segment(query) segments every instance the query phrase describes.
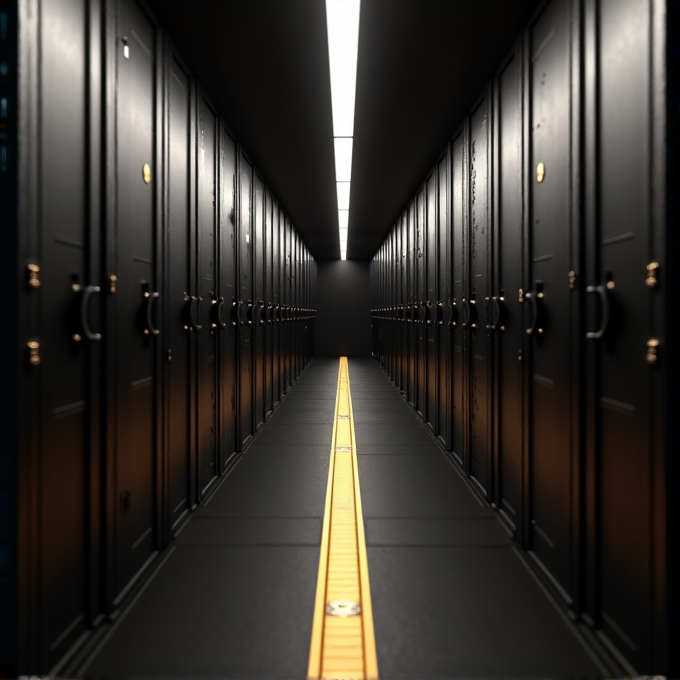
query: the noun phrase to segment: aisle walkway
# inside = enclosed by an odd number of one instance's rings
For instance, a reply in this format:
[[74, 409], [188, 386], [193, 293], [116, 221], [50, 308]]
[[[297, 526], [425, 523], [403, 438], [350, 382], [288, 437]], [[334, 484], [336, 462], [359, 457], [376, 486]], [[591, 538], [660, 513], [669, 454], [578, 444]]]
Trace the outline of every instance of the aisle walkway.
[[[337, 359], [314, 359], [208, 503], [195, 512], [160, 569], [80, 673], [83, 678], [118, 680], [137, 678], [217, 678], [302, 680], [306, 675], [318, 565], [338, 367]], [[350, 386], [353, 405], [380, 677], [384, 680], [443, 678], [598, 678], [602, 675], [580, 642], [524, 566], [494, 514], [477, 499], [372, 359], [350, 360]]]

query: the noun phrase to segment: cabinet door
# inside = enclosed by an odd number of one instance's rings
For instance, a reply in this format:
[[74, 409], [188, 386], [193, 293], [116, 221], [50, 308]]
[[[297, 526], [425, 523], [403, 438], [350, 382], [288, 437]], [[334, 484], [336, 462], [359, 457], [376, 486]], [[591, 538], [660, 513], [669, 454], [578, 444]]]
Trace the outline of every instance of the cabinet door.
[[575, 123], [571, 119], [570, 3], [565, 0], [552, 0], [530, 28], [529, 114], [530, 118], [530, 216], [529, 253], [525, 299], [530, 355], [526, 365], [529, 372], [529, 469], [530, 479], [529, 502], [529, 546], [531, 554], [567, 602], [571, 602], [573, 574], [572, 567], [573, 468], [571, 435], [573, 422], [570, 401], [572, 387], [570, 297], [568, 274], [571, 269], [572, 224], [571, 219], [571, 165], [572, 133]]
[[408, 311], [408, 373], [407, 398], [414, 406], [417, 401], [417, 324], [417, 315], [418, 311], [416, 281], [417, 283], [416, 270], [417, 247], [415, 241], [415, 203], [413, 199], [408, 209], [408, 265], [407, 269], [408, 291], [407, 299]]
[[195, 330], [197, 356], [196, 361], [197, 427], [196, 431], [199, 499], [218, 474], [217, 446], [218, 440], [218, 365], [219, 329], [216, 314], [219, 303], [217, 280], [217, 162], [218, 122], [216, 112], [203, 94], [199, 91], [196, 123], [197, 133], [196, 179], [197, 183], [196, 274], [194, 312], [197, 323]]
[[423, 316], [425, 326], [426, 348], [426, 421], [434, 433], [438, 433], [437, 412], [437, 324], [436, 319], [438, 283], [437, 217], [436, 213], [437, 203], [436, 191], [437, 185], [436, 171], [426, 180], [425, 191], [425, 277], [426, 288], [424, 300], [426, 307]]
[[282, 267], [281, 262], [282, 254], [281, 241], [280, 210], [276, 201], [273, 206], [273, 229], [272, 233], [273, 279], [272, 301], [273, 305], [273, 373], [274, 403], [278, 403], [281, 399], [282, 391], [281, 348], [281, 325], [280, 320], [281, 312], [280, 308], [281, 302], [281, 275]]
[[[588, 154], [588, 218], [587, 227], [588, 271], [586, 283], [587, 327], [587, 474], [595, 493], [589, 500], [588, 545], [595, 547], [589, 556], [590, 578], [589, 608], [598, 627], [639, 670], [661, 667], [652, 661], [652, 643], [655, 636], [652, 616], [653, 550], [653, 461], [651, 414], [654, 402], [652, 376], [659, 369], [646, 361], [647, 341], [653, 336], [650, 310], [663, 289], [648, 278], [659, 280], [665, 270], [661, 254], [653, 246], [652, 199], [659, 187], [653, 183], [651, 80], [653, 72], [650, 44], [652, 37], [650, 2], [637, 0], [601, 0], [588, 6], [588, 42], [599, 71], [588, 70], [588, 111], [586, 148], [593, 151]], [[659, 263], [659, 269], [646, 269], [652, 263]]]
[[427, 414], [427, 334], [425, 321], [427, 293], [426, 244], [426, 194], [424, 186], [415, 197], [415, 241], [416, 285], [417, 316], [416, 333], [416, 352], [417, 372], [415, 400], [414, 405], [421, 416], [425, 421]]
[[272, 319], [273, 279], [273, 250], [272, 245], [273, 233], [272, 221], [273, 205], [271, 193], [266, 190], [265, 199], [265, 243], [264, 256], [265, 260], [264, 269], [265, 283], [264, 302], [265, 306], [262, 315], [264, 326], [265, 385], [265, 415], [269, 414], [272, 410], [274, 402], [272, 384], [273, 386], [273, 349], [272, 345], [273, 333]]
[[[195, 224], [192, 215], [193, 195], [191, 186], [194, 131], [192, 127], [190, 77], [171, 51], [169, 62], [168, 91], [168, 159], [167, 163], [168, 183], [167, 243], [166, 257], [168, 288], [165, 303], [168, 311], [165, 342], [168, 374], [167, 432], [168, 480], [167, 498], [170, 527], [174, 527], [185, 516], [195, 499], [195, 484], [189, 482], [191, 464], [196, 448], [190, 436], [191, 384], [195, 371], [193, 362], [191, 321], [193, 284], [191, 273], [190, 259], [195, 247]], [[190, 486], [194, 489], [194, 494], [190, 494]]]
[[220, 171], [219, 194], [221, 206], [220, 216], [219, 245], [219, 296], [224, 299], [220, 320], [227, 325], [221, 329], [219, 336], [220, 350], [219, 374], [220, 414], [220, 465], [222, 470], [238, 447], [236, 432], [237, 422], [237, 353], [239, 332], [237, 315], [239, 295], [236, 266], [238, 247], [236, 233], [238, 196], [237, 191], [237, 148], [235, 142], [221, 123], [220, 134]]
[[491, 469], [490, 460], [491, 438], [490, 434], [491, 396], [491, 358], [490, 354], [488, 306], [492, 292], [490, 275], [491, 249], [489, 210], [490, 206], [490, 186], [489, 177], [491, 113], [490, 106], [490, 94], [486, 93], [470, 116], [469, 161], [469, 267], [467, 303], [467, 331], [469, 339], [469, 351], [466, 357], [469, 374], [469, 412], [470, 420], [469, 459], [469, 473], [485, 497], [489, 494]]
[[522, 74], [521, 53], [514, 51], [496, 79], [495, 150], [494, 156], [495, 180], [494, 194], [496, 207], [494, 236], [495, 250], [495, 281], [490, 312], [493, 327], [495, 372], [495, 413], [496, 501], [500, 514], [514, 531], [520, 526], [520, 507], [522, 440], [522, 355], [524, 332], [521, 306], [518, 300], [518, 291], [523, 285], [522, 265], [524, 212], [523, 207], [523, 193]]
[[237, 233], [238, 249], [238, 285], [239, 351], [238, 355], [239, 377], [238, 389], [239, 393], [239, 442], [241, 449], [253, 434], [253, 331], [252, 327], [253, 293], [252, 268], [252, 200], [253, 172], [252, 166], [241, 152], [240, 157], [239, 184], [239, 217]]
[[436, 169], [437, 197], [436, 230], [438, 271], [437, 278], [437, 295], [434, 322], [436, 326], [437, 361], [437, 434], [447, 450], [451, 450], [451, 420], [450, 416], [451, 396], [451, 328], [452, 302], [450, 260], [449, 177], [449, 150], [447, 146], [447, 152], [439, 162]]
[[265, 252], [264, 233], [264, 184], [257, 172], [254, 179], [253, 198], [253, 270], [254, 274], [253, 311], [253, 335], [254, 369], [253, 373], [254, 381], [253, 399], [254, 427], [256, 431], [264, 420], [265, 415], [264, 392], [265, 365], [264, 342], [264, 327], [261, 323], [265, 298], [264, 281], [264, 256]]
[[466, 441], [467, 403], [465, 390], [467, 384], [465, 359], [467, 335], [464, 326], [466, 318], [463, 300], [466, 294], [464, 282], [467, 271], [466, 257], [467, 221], [466, 203], [467, 199], [467, 186], [466, 137], [464, 127], [454, 138], [452, 144], [452, 175], [451, 184], [452, 190], [451, 227], [452, 239], [451, 243], [452, 273], [452, 354], [451, 358], [452, 404], [452, 450], [460, 465], [466, 465], [465, 452]]
[[399, 366], [400, 376], [400, 381], [399, 386], [402, 394], [406, 394], [408, 382], [408, 343], [409, 325], [407, 321], [408, 289], [408, 242], [407, 219], [407, 212], [405, 211], [401, 216], [399, 222], [400, 265], [399, 277], [400, 281], [399, 286], [399, 303], [401, 308], [399, 312], [400, 324]]
[[121, 597], [127, 586], [149, 561], [156, 547], [155, 527], [156, 411], [157, 365], [156, 356], [159, 321], [156, 250], [157, 193], [160, 189], [161, 175], [156, 165], [156, 39], [154, 27], [134, 0], [123, 0], [119, 6], [116, 49], [117, 69], [116, 117], [116, 149], [110, 149], [115, 158], [116, 176], [116, 213], [114, 233], [110, 235], [117, 278], [113, 300], [114, 355], [109, 365], [116, 371], [111, 376], [116, 382], [109, 386], [115, 397], [115, 453], [114, 458], [116, 491], [115, 508], [115, 567], [114, 586], [116, 601]]
[[35, 174], [37, 193], [33, 198], [40, 207], [36, 229], [19, 234], [26, 253], [30, 253], [33, 271], [22, 270], [22, 282], [35, 277], [27, 295], [33, 297], [39, 308], [40, 366], [31, 367], [31, 409], [37, 417], [37, 486], [32, 489], [37, 502], [38, 531], [35, 590], [37, 599], [35, 639], [40, 669], [46, 674], [86, 630], [99, 603], [88, 594], [98, 584], [98, 575], [100, 459], [97, 379], [101, 358], [100, 341], [92, 334], [101, 330], [98, 312], [101, 295], [94, 286], [99, 284], [98, 191], [101, 178], [97, 158], [100, 120], [89, 96], [96, 96], [100, 76], [97, 61], [88, 59], [88, 34], [95, 36], [102, 28], [89, 25], [87, 3], [59, 1], [41, 4], [38, 28], [40, 77], [32, 107], [38, 115], [37, 166], [29, 171]]

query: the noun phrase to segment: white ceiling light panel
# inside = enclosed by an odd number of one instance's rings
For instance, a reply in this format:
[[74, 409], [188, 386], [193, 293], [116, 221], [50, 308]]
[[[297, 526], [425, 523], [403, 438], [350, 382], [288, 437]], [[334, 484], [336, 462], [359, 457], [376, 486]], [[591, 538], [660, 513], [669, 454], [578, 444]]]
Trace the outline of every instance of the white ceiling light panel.
[[351, 182], [336, 182], [337, 188], [338, 210], [349, 210], [350, 202], [350, 190]]
[[334, 137], [353, 137], [359, 28], [360, 0], [326, 0], [326, 8], [329, 54]]

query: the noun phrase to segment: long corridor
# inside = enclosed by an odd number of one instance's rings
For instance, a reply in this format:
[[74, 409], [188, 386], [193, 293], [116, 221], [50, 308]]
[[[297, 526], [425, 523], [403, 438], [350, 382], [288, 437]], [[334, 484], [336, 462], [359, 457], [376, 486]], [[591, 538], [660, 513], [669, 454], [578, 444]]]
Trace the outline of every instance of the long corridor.
[[[152, 677], [164, 678], [303, 679], [307, 670], [338, 373], [338, 359], [315, 358], [206, 504], [190, 516], [163, 562], [128, 611], [115, 623], [92, 655], [82, 663], [77, 676], [94, 680]], [[350, 382], [380, 677], [384, 680], [441, 678], [600, 678], [604, 673], [577, 632], [553, 604], [524, 563], [492, 509], [478, 498], [372, 358], [349, 360]]]

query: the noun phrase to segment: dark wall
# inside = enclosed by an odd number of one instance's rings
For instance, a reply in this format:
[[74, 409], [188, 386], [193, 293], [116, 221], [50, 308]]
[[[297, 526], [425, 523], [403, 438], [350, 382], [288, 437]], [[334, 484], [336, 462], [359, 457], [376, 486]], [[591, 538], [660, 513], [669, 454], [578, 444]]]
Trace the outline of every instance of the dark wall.
[[317, 260], [318, 270], [317, 311], [314, 356], [371, 356], [370, 277], [370, 261], [366, 260]]

